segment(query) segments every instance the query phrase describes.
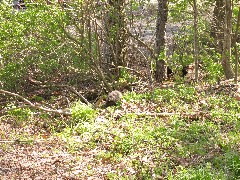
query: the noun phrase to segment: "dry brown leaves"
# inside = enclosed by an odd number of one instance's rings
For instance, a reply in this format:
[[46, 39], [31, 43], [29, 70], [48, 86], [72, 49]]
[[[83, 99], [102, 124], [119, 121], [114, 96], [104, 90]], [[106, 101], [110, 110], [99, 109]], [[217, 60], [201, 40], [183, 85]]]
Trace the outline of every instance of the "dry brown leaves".
[[97, 152], [96, 150], [82, 150], [78, 153], [72, 154], [67, 151], [66, 144], [58, 137], [42, 131], [42, 132], [33, 130], [33, 126], [24, 127], [24, 128], [11, 124], [2, 120], [0, 123], [0, 179], [73, 179], [104, 179], [106, 174], [113, 170], [112, 165], [103, 163], [95, 159]]

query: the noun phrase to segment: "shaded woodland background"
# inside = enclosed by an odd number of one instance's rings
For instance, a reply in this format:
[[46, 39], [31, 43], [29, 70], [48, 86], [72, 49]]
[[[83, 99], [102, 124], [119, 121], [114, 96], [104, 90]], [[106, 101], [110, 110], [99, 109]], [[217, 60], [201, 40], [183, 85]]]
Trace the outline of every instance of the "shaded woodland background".
[[[114, 89], [122, 89], [141, 80], [150, 86], [154, 81], [161, 82], [167, 79], [172, 72], [172, 80], [178, 80], [189, 71], [200, 74], [199, 79], [197, 74], [193, 75], [192, 79], [210, 82], [219, 81], [225, 77], [229, 79], [234, 77], [234, 71], [237, 75], [237, 67], [234, 62], [238, 61], [238, 52], [239, 32], [238, 3], [233, 1], [229, 10], [225, 8], [224, 1], [202, 2], [195, 7], [193, 2], [183, 1], [179, 2], [163, 1], [155, 2], [141, 1], [90, 1], [50, 3], [39, 2], [26, 2], [27, 10], [17, 6], [15, 12], [12, 7], [2, 3], [1, 39], [2, 43], [1, 48], [1, 83], [2, 89], [15, 91], [19, 89], [24, 91], [37, 89], [39, 84], [50, 85], [70, 85], [87, 92], [90, 84], [108, 92]], [[229, 19], [225, 14], [228, 10], [231, 15]]]

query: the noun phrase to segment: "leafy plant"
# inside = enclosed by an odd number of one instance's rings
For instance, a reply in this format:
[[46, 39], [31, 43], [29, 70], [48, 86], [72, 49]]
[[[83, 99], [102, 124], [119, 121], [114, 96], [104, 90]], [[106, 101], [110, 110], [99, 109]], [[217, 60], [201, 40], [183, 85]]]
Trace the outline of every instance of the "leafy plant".
[[97, 110], [96, 110], [89, 106], [80, 102], [76, 102], [72, 107], [71, 110], [72, 114], [73, 124], [75, 123], [88, 122], [92, 122], [95, 118], [97, 114]]
[[210, 163], [208, 163], [204, 166], [198, 166], [194, 168], [191, 168], [187, 169], [183, 167], [178, 168], [181, 169], [176, 175], [174, 178], [170, 177], [169, 178], [169, 179], [173, 179], [190, 180], [208, 180], [217, 179], [221, 179], [223, 180], [228, 178], [225, 176], [223, 171], [217, 171], [212, 167]]
[[10, 63], [5, 66], [5, 67], [0, 69], [0, 82], [2, 82], [4, 84], [5, 88], [10, 90], [14, 89], [18, 89], [19, 88], [19, 84], [23, 83], [23, 78], [26, 74], [26, 70], [21, 64], [17, 63]]
[[226, 159], [226, 169], [231, 173], [233, 178], [236, 179], [240, 178], [240, 156], [239, 152], [229, 152], [231, 153], [226, 153], [225, 157]]
[[[27, 108], [23, 109], [14, 107], [16, 106], [11, 106], [9, 107], [14, 109], [13, 110], [8, 111], [8, 114], [12, 116], [13, 116], [13, 117], [15, 120], [16, 124], [21, 125], [19, 124], [26, 123], [30, 118], [32, 113], [30, 109]], [[13, 108], [15, 108], [17, 109], [15, 109]]]

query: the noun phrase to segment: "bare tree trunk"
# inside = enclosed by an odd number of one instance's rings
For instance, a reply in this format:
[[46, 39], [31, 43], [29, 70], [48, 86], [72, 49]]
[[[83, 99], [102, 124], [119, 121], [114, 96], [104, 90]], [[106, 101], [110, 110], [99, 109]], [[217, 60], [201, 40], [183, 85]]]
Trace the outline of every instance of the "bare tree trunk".
[[198, 50], [198, 13], [196, 0], [194, 0], [194, 6], [193, 4], [194, 14], [194, 53], [195, 69], [195, 81], [198, 82], [199, 70], [198, 54], [199, 53]]
[[214, 7], [211, 31], [211, 35], [214, 39], [216, 44], [216, 48], [218, 53], [222, 54], [223, 47], [224, 31], [224, 19], [225, 15], [224, 4], [224, 0], [216, 0], [215, 7]]
[[232, 21], [232, 7], [231, 0], [225, 0], [225, 16], [224, 33], [224, 38], [223, 47], [222, 58], [221, 60], [222, 66], [224, 70], [225, 75], [227, 79], [230, 79], [234, 77], [234, 75], [230, 61], [231, 57], [231, 40], [232, 24], [231, 19]]
[[234, 80], [237, 85], [238, 77], [238, 59], [239, 59], [238, 55], [237, 44], [237, 40], [239, 31], [240, 21], [240, 8], [239, 6], [238, 13], [238, 17], [236, 27], [234, 38], [233, 44], [235, 51], [235, 78]]
[[158, 82], [162, 82], [166, 77], [166, 73], [167, 69], [166, 64], [164, 59], [165, 57], [165, 40], [166, 26], [168, 14], [168, 0], [158, 0], [158, 9], [156, 27], [156, 57], [158, 57], [156, 60], [156, 75], [155, 73], [156, 81]]

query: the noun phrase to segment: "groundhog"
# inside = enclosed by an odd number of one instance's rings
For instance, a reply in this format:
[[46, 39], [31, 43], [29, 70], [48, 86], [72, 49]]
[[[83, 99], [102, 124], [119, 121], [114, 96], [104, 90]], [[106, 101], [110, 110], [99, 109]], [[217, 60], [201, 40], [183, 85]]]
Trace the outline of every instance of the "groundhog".
[[122, 97], [122, 93], [120, 91], [115, 90], [111, 92], [110, 92], [107, 97], [105, 105], [105, 107], [112, 106], [116, 105], [118, 101], [120, 101]]

